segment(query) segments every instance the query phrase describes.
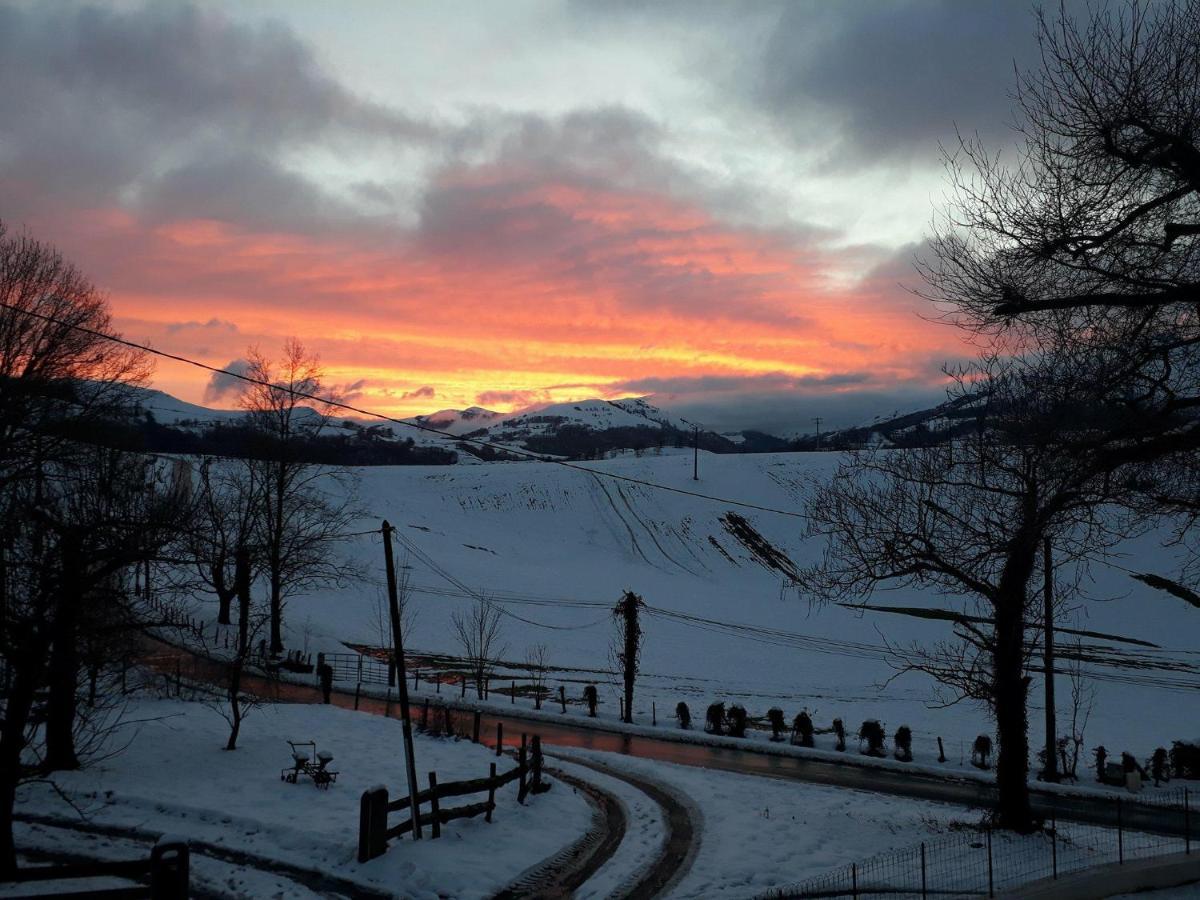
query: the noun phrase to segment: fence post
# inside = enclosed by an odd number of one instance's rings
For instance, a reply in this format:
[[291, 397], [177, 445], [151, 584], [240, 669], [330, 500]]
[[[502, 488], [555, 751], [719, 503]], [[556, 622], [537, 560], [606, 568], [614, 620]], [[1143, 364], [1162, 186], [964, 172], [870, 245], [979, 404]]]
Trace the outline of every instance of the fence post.
[[151, 849], [150, 896], [153, 900], [186, 900], [189, 894], [190, 869], [190, 858], [189, 847], [185, 842], [173, 839], [165, 841], [161, 840]]
[[511, 692], [510, 705], [515, 705], [516, 690], [515, 681], [516, 680], [512, 680], [511, 685]]
[[496, 769], [496, 765], [493, 761], [490, 765], [489, 781], [488, 800], [487, 810], [485, 816], [485, 821], [491, 823], [492, 819], [492, 815], [495, 805], [495, 791]]
[[542, 756], [540, 736], [535, 734], [532, 739], [532, 789], [534, 793], [540, 793], [542, 788], [542, 766], [543, 760]]
[[559, 692], [559, 696], [562, 714], [566, 714], [566, 709], [565, 686], [560, 685]]
[[363, 658], [361, 652], [358, 657], [357, 664], [357, 681], [361, 684], [363, 677]]
[[1185, 854], [1190, 856], [1190, 813], [1189, 790], [1186, 786], [1183, 790], [1184, 796], [1184, 819], [1185, 841]]
[[1118, 842], [1119, 864], [1123, 865], [1124, 858], [1123, 849], [1123, 826], [1122, 799], [1118, 797], [1116, 801], [1117, 805], [1117, 820]]
[[440, 820], [439, 815], [440, 809], [439, 800], [437, 792], [437, 780], [435, 772], [430, 772], [428, 776], [430, 789], [431, 826], [432, 830], [432, 838], [436, 839], [440, 837]]
[[988, 862], [988, 898], [995, 898], [994, 887], [993, 852], [992, 849], [992, 830], [989, 825], [986, 831], [987, 840], [986, 841], [987, 846]]
[[356, 685], [355, 697], [354, 702], [354, 710], [357, 711], [359, 710], [360, 697], [361, 693], [361, 680]]
[[521, 744], [519, 750], [518, 760], [519, 776], [518, 803], [524, 804], [527, 793], [527, 736], [523, 733], [521, 737]]
[[1057, 839], [1056, 816], [1052, 810], [1051, 815], [1052, 860], [1052, 878], [1057, 881]]
[[502, 751], [503, 733], [503, 722], [497, 722], [496, 747], [496, 756], [500, 756]]
[[414, 669], [414, 684], [413, 688], [415, 692], [419, 687], [420, 674], [418, 669]]
[[473, 712], [472, 742], [478, 744], [480, 739], [481, 717], [481, 713], [478, 709]]
[[656, 726], [657, 722], [656, 715], [656, 703], [652, 702], [652, 725]]
[[857, 863], [852, 863], [851, 871], [852, 881], [852, 896], [853, 900], [858, 900], [857, 877]]
[[467, 680], [464, 673], [460, 678], [460, 682], [461, 692], [460, 697], [465, 700], [465, 696]]
[[922, 900], [927, 900], [926, 854], [926, 847], [925, 842], [921, 842], [920, 848], [921, 866], [921, 892]]
[[447, 705], [443, 705], [445, 730], [447, 736], [453, 736], [453, 727], [450, 707]]
[[360, 815], [358, 861], [364, 863], [383, 854], [386, 849], [388, 791], [384, 786], [378, 786], [363, 792], [360, 804]]
[[440, 694], [440, 688], [442, 681], [440, 676], [436, 676], [434, 680], [435, 686], [435, 692]]
[[385, 704], [385, 717], [390, 717], [391, 703], [391, 690], [392, 689], [388, 688], [386, 693]]

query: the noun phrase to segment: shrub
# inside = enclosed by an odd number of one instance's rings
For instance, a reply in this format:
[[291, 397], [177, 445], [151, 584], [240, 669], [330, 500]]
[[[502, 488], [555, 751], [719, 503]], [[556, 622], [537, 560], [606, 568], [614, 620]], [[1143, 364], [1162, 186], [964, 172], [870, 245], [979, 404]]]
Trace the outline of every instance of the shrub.
[[1150, 762], [1150, 770], [1156, 787], [1162, 782], [1169, 781], [1170, 777], [1168, 754], [1165, 748], [1159, 747], [1153, 752]]
[[[870, 756], [880, 757], [884, 756], [885, 733], [882, 725], [878, 720], [870, 719], [864, 721], [861, 726], [858, 735], [860, 743], [860, 751]], [[865, 742], [866, 749], [862, 750]]]
[[1097, 781], [1101, 783], [1105, 783], [1105, 773], [1107, 761], [1107, 751], [1103, 744], [1094, 749], [1094, 755], [1097, 777]]
[[1186, 741], [1175, 741], [1169, 754], [1173, 773], [1177, 778], [1190, 779], [1200, 779], [1200, 744]]
[[911, 729], [906, 725], [902, 725], [896, 731], [894, 737], [894, 755], [896, 759], [907, 762], [911, 762], [913, 758], [912, 749], [912, 736]]
[[989, 769], [991, 764], [990, 759], [992, 751], [992, 740], [990, 736], [981, 734], [977, 736], [973, 744], [972, 751], [972, 764], [981, 769]]
[[720, 735], [724, 734], [725, 710], [723, 703], [713, 703], [707, 708], [706, 716], [705, 731], [712, 734]]
[[735, 704], [730, 707], [726, 713], [726, 726], [728, 735], [740, 738], [745, 737], [747, 722], [747, 717], [746, 710], [739, 704]]
[[782, 733], [785, 727], [785, 718], [782, 709], [777, 707], [773, 707], [767, 711], [767, 718], [772, 730], [772, 741], [778, 741], [782, 740]]
[[676, 717], [679, 723], [679, 727], [683, 729], [690, 729], [691, 717], [689, 708], [686, 703], [681, 701], [677, 704], [676, 711]]
[[598, 700], [597, 690], [595, 685], [586, 685], [583, 692], [583, 697], [588, 707], [590, 717], [595, 717]]
[[839, 718], [834, 718], [832, 725], [836, 740], [836, 750], [840, 752], [844, 752], [846, 748], [846, 736], [843, 721]]
[[792, 743], [807, 747], [814, 747], [813, 739], [814, 729], [811, 718], [806, 710], [802, 710], [795, 718], [793, 724]]

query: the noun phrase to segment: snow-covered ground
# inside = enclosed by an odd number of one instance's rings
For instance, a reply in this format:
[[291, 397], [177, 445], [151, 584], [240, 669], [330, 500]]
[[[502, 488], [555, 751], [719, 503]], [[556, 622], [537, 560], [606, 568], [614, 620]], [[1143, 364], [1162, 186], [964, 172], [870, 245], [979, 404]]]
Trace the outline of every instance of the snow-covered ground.
[[804, 879], [892, 848], [913, 846], [933, 834], [943, 833], [950, 821], [977, 822], [980, 817], [960, 807], [839, 788], [729, 773], [587, 751], [572, 751], [571, 755], [592, 758], [616, 768], [660, 782], [689, 799], [699, 815], [699, 847], [690, 870], [668, 895], [672, 898], [751, 897], [770, 888]]
[[[635, 590], [650, 604], [635, 710], [638, 721], [649, 722], [653, 703], [661, 723], [683, 699], [699, 724], [709, 701], [740, 702], [755, 716], [778, 704], [789, 718], [806, 707], [820, 729], [839, 716], [852, 734], [864, 718], [880, 718], [889, 735], [902, 723], [912, 727], [918, 761], [936, 758], [936, 736], [943, 736], [947, 757], [968, 760], [974, 735], [991, 730], [983, 711], [967, 703], [939, 709], [929, 678], [913, 674], [897, 678], [882, 646], [949, 637], [946, 623], [812, 605], [789, 586], [785, 569], [815, 561], [821, 544], [803, 538], [804, 520], [609, 479], [551, 464], [528, 462], [461, 467], [360, 469], [360, 494], [368, 513], [355, 530], [391, 520], [401, 541], [397, 553], [411, 568], [417, 617], [408, 645], [419, 652], [458, 653], [449, 619], [472, 603], [471, 593], [487, 593], [504, 606], [503, 658], [519, 662], [529, 645], [543, 641], [550, 647], [551, 690], [564, 683], [575, 700], [588, 680], [600, 684], [602, 711], [615, 716], [619, 691], [610, 674], [611, 607], [625, 589]], [[1129, 545], [1113, 563], [1096, 562], [1086, 586], [1092, 598], [1070, 616], [1069, 626], [1128, 635], [1158, 644], [1161, 650], [1113, 646], [1097, 654], [1103, 659], [1125, 652], [1199, 662], [1200, 612], [1142, 585], [1118, 567], [1149, 570], [1168, 555], [1152, 534]], [[700, 455], [700, 481], [692, 481], [691, 456], [668, 452], [585, 464], [597, 470], [788, 511], [800, 511], [806, 478], [827, 476], [837, 462], [837, 454]], [[1180, 719], [1180, 709], [1194, 707], [1197, 693], [1157, 684], [1170, 673], [1086, 665], [1097, 698], [1087, 732], [1087, 748], [1100, 744], [1142, 755], [1196, 730]], [[342, 641], [380, 644], [378, 605], [382, 596], [382, 549], [379, 537], [363, 536], [346, 543], [366, 579], [357, 585], [292, 599], [287, 612], [290, 646], [307, 650], [343, 650]], [[875, 601], [906, 606], [946, 606], [950, 599], [894, 590]], [[1038, 744], [1041, 687], [1031, 687], [1031, 743]], [[1060, 721], [1064, 719], [1071, 686], [1059, 676]], [[754, 533], [741, 529], [730, 513], [742, 516]]]
[[[131, 724], [117, 734], [114, 746], [129, 746], [90, 769], [54, 777], [62, 797], [46, 783], [23, 787], [16, 811], [76, 819], [68, 799], [95, 823], [157, 830], [336, 875], [408, 897], [483, 897], [494, 893], [527, 868], [553, 854], [587, 831], [592, 811], [582, 797], [560, 784], [518, 806], [515, 782], [499, 791], [492, 824], [478, 818], [457, 820], [443, 827], [441, 840], [393, 840], [386, 855], [361, 866], [356, 859], [360, 799], [364, 790], [380, 783], [388, 787], [393, 798], [407, 794], [400, 722], [325, 706], [269, 705], [250, 713], [236, 751], [222, 750], [228, 731], [225, 721], [204, 703], [173, 700], [137, 700], [125, 714]], [[440, 783], [487, 776], [491, 761], [502, 771], [514, 764], [468, 742], [415, 736], [416, 767], [423, 785], [427, 772], [436, 770]], [[291, 762], [287, 740], [315, 741], [320, 749], [332, 751], [339, 780], [327, 790], [318, 790], [307, 780], [293, 785], [280, 780], [280, 769]], [[254, 880], [233, 892], [240, 896], [258, 896]]]

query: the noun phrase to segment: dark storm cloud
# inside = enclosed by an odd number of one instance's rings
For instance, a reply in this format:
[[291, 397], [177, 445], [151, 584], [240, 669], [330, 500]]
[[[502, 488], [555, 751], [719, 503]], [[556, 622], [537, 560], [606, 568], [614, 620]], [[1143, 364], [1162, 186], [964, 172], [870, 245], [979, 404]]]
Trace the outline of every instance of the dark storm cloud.
[[[435, 135], [431, 126], [354, 96], [321, 69], [311, 49], [281, 24], [246, 26], [188, 5], [164, 4], [129, 10], [51, 4], [0, 7], [0, 117], [0, 178], [8, 189], [9, 215], [28, 213], [30, 207], [56, 197], [69, 205], [111, 203], [149, 185], [148, 198], [160, 212], [167, 200], [192, 201], [209, 186], [218, 189], [210, 205], [225, 217], [259, 209], [291, 188], [295, 196], [288, 212], [307, 197], [318, 210], [327, 202], [319, 190], [270, 162], [276, 153], [322, 143], [368, 138], [425, 142]], [[247, 195], [245, 189], [255, 179], [263, 179], [267, 187]], [[238, 190], [247, 196], [242, 204], [235, 202]]]
[[206, 386], [204, 394], [204, 402], [209, 403], [237, 398], [246, 386], [245, 382], [235, 376], [240, 375], [246, 375], [250, 369], [250, 362], [242, 357], [231, 361], [222, 367], [225, 371], [212, 374]]

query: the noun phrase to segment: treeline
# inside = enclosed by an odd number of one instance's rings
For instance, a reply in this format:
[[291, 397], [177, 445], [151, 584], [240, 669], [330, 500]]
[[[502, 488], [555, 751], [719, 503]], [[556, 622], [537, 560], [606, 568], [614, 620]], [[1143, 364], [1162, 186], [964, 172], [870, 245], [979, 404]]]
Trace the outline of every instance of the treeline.
[[[659, 427], [647, 426], [624, 426], [595, 430], [579, 424], [565, 424], [546, 434], [532, 435], [524, 437], [524, 447], [533, 452], [582, 460], [603, 458], [613, 451], [630, 449], [637, 453], [669, 447], [680, 448], [693, 446], [693, 434], [667, 425]], [[740, 447], [727, 439], [710, 432], [702, 432], [699, 436], [700, 449], [721, 453], [738, 452]]]
[[[457, 462], [458, 454], [449, 449], [416, 445], [412, 438], [397, 439], [387, 426], [362, 427], [347, 421], [336, 429], [329, 429], [319, 434], [298, 438], [294, 445], [299, 461], [312, 464], [346, 466], [415, 465], [451, 465]], [[122, 440], [127, 448], [160, 453], [243, 458], [259, 458], [271, 448], [264, 446], [260, 431], [244, 421], [207, 424], [195, 431], [163, 425], [147, 415], [124, 424], [113, 423], [114, 439]]]

